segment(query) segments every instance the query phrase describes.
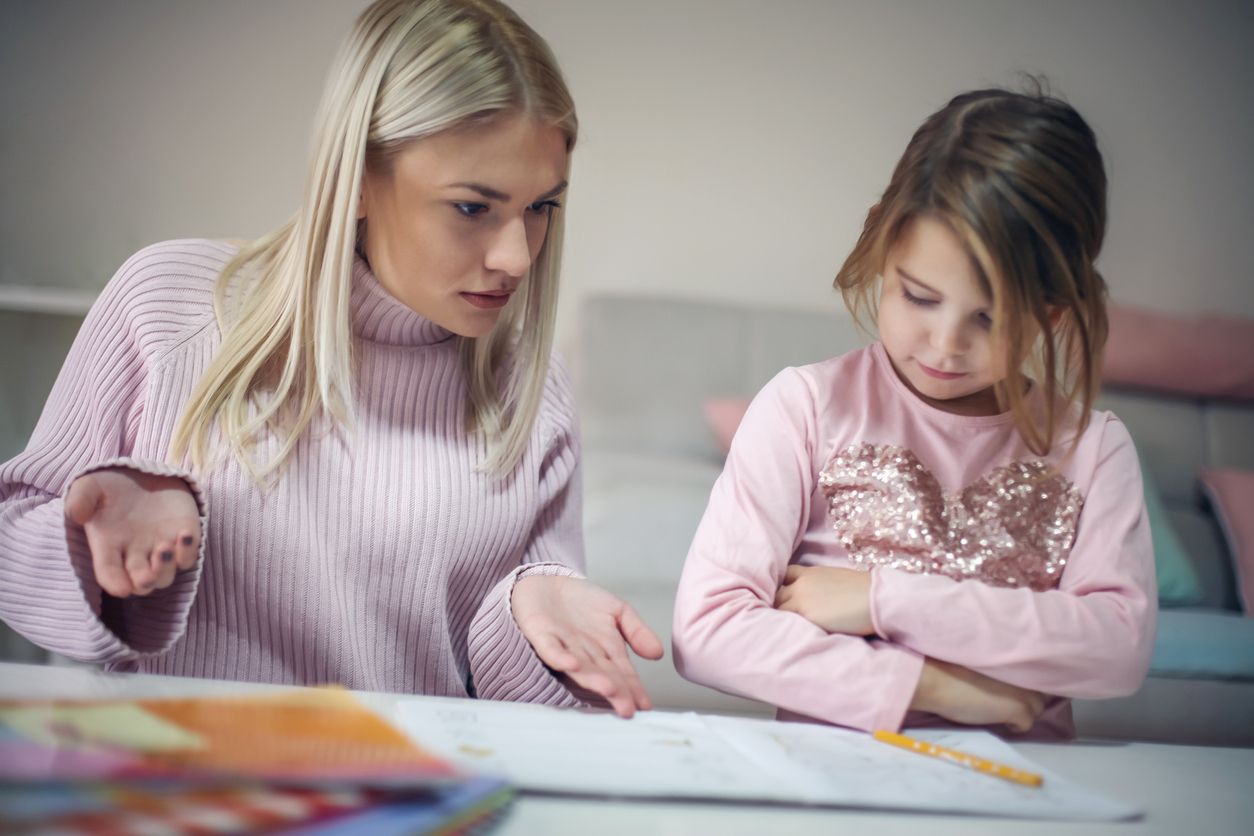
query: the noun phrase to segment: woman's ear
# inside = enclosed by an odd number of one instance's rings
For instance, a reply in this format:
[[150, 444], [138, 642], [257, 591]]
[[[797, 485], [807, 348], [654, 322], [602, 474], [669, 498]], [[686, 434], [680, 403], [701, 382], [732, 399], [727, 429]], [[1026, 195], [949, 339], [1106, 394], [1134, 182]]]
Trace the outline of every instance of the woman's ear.
[[1051, 327], [1055, 329], [1058, 327], [1067, 313], [1067, 308], [1060, 306], [1048, 306], [1048, 317]]

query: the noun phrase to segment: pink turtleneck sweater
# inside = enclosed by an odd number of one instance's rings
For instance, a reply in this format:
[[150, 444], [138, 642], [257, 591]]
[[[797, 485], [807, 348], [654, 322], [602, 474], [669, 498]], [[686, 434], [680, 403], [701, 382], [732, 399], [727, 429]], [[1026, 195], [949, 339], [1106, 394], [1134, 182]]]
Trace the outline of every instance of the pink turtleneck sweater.
[[[338, 683], [356, 689], [574, 704], [580, 701], [543, 666], [513, 620], [509, 603], [513, 581], [527, 573], [578, 575], [583, 568], [579, 449], [572, 392], [566, 370], [554, 361], [529, 446], [515, 472], [502, 481], [480, 471], [486, 443], [463, 432], [464, 392], [454, 336], [390, 297], [361, 261], [354, 271], [352, 297], [358, 427], [353, 434], [306, 435], [276, 487], [263, 490], [232, 460], [196, 481], [165, 462], [173, 425], [220, 341], [212, 306], [213, 282], [235, 249], [225, 244], [192, 240], [157, 244], [134, 255], [109, 283], [87, 317], [25, 451], [0, 467], [0, 616], [17, 631], [48, 650], [121, 670], [277, 683]], [[179, 574], [171, 587], [143, 597], [115, 600], [96, 585], [83, 532], [63, 517], [63, 497], [75, 477], [111, 463], [187, 478], [200, 502], [204, 547], [199, 566]]]

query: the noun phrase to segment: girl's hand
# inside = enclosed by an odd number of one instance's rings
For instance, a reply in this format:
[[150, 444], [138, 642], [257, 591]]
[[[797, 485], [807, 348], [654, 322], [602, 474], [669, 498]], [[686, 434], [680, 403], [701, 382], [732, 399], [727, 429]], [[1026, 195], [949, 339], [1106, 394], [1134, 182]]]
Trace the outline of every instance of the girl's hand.
[[778, 609], [799, 614], [828, 632], [864, 636], [875, 633], [870, 616], [870, 572], [836, 567], [791, 565], [787, 569], [784, 581], [777, 592], [774, 605]]
[[511, 605], [515, 621], [542, 661], [549, 667], [564, 674], [580, 686], [605, 698], [620, 717], [631, 717], [636, 710], [649, 710], [651, 702], [628, 658], [625, 643], [642, 657], [654, 660], [662, 658], [663, 650], [660, 640], [630, 606], [605, 590], [587, 581], [568, 577], [534, 575], [517, 580], [513, 588]]
[[980, 725], [1003, 724], [1018, 732], [1027, 732], [1044, 709], [1046, 698], [1043, 694], [999, 681], [964, 667], [928, 658], [909, 708], [930, 712], [961, 724]]
[[114, 597], [142, 596], [171, 585], [178, 570], [191, 568], [197, 560], [200, 536], [200, 523], [197, 504], [187, 483], [177, 477], [155, 476], [126, 468], [119, 467], [99, 470], [77, 478], [67, 492], [64, 505], [66, 519], [84, 528], [91, 554], [96, 581], [103, 590]]

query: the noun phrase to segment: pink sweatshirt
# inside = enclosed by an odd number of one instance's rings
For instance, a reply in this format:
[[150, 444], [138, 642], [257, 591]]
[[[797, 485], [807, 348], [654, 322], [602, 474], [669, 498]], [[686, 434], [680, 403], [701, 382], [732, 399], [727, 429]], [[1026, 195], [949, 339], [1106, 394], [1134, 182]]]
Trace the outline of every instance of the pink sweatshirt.
[[[984, 418], [952, 415], [923, 403], [899, 380], [880, 343], [821, 363], [782, 371], [759, 393], [744, 416], [689, 553], [677, 595], [673, 640], [678, 671], [693, 681], [777, 705], [782, 718], [807, 718], [867, 730], [946, 722], [908, 709], [926, 656], [955, 663], [1009, 683], [1055, 695], [1032, 732], [1034, 737], [1073, 736], [1069, 699], [1126, 695], [1139, 688], [1149, 665], [1157, 606], [1152, 550], [1136, 452], [1124, 426], [1111, 413], [1095, 412], [1072, 457], [1065, 458], [1063, 444], [1047, 460], [1061, 469], [1051, 479], [1020, 439], [1009, 413]], [[872, 572], [871, 613], [876, 635], [865, 638], [826, 632], [798, 615], [771, 607], [789, 563], [867, 568]]]
[[[147, 248], [131, 258], [108, 284], [84, 322], [25, 452], [0, 467], [0, 617], [30, 640], [57, 653], [123, 670], [276, 683], [338, 683], [357, 689], [575, 704], [580, 702], [543, 666], [512, 618], [509, 602], [513, 582], [525, 573], [576, 575], [583, 569], [579, 446], [571, 386], [565, 369], [555, 361], [529, 447], [515, 473], [501, 482], [478, 470], [486, 445], [463, 431], [464, 392], [454, 336], [389, 296], [361, 261], [354, 271], [352, 296], [358, 426], [354, 434], [306, 435], [277, 486], [260, 490], [232, 459], [194, 483], [188, 473], [164, 464], [174, 423], [221, 338], [212, 310], [212, 286], [234, 248], [210, 241], [174, 241]], [[180, 573], [171, 587], [141, 598], [113, 599], [96, 585], [83, 532], [63, 518], [63, 496], [75, 477], [111, 463], [182, 476], [197, 489], [204, 536], [203, 558], [195, 569]]]

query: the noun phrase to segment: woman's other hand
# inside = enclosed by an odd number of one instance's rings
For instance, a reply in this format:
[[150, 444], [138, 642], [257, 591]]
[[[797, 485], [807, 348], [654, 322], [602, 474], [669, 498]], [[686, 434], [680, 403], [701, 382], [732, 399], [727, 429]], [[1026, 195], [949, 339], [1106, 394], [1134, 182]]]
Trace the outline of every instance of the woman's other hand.
[[787, 568], [783, 584], [778, 589], [774, 603], [777, 609], [798, 614], [830, 633], [866, 636], [874, 633], [870, 612], [870, 594], [871, 572], [851, 569], [822, 566], [805, 566], [793, 564]]
[[927, 658], [910, 707], [935, 714], [957, 723], [975, 725], [1003, 724], [1018, 732], [1028, 732], [1045, 707], [1046, 698], [1044, 694], [999, 681], [961, 666]]
[[197, 504], [186, 482], [176, 477], [156, 476], [126, 468], [119, 467], [99, 470], [80, 477], [71, 484], [65, 498], [65, 517], [84, 528], [91, 554], [96, 581], [103, 590], [114, 597], [142, 596], [171, 585], [177, 571], [194, 567], [199, 552], [200, 524]]
[[517, 580], [512, 593], [511, 605], [515, 621], [542, 661], [549, 667], [565, 675], [580, 687], [604, 697], [619, 716], [631, 717], [636, 710], [649, 710], [651, 702], [628, 657], [626, 646], [645, 659], [658, 660], [664, 655], [661, 642], [630, 605], [589, 581], [559, 576], [534, 575]]

